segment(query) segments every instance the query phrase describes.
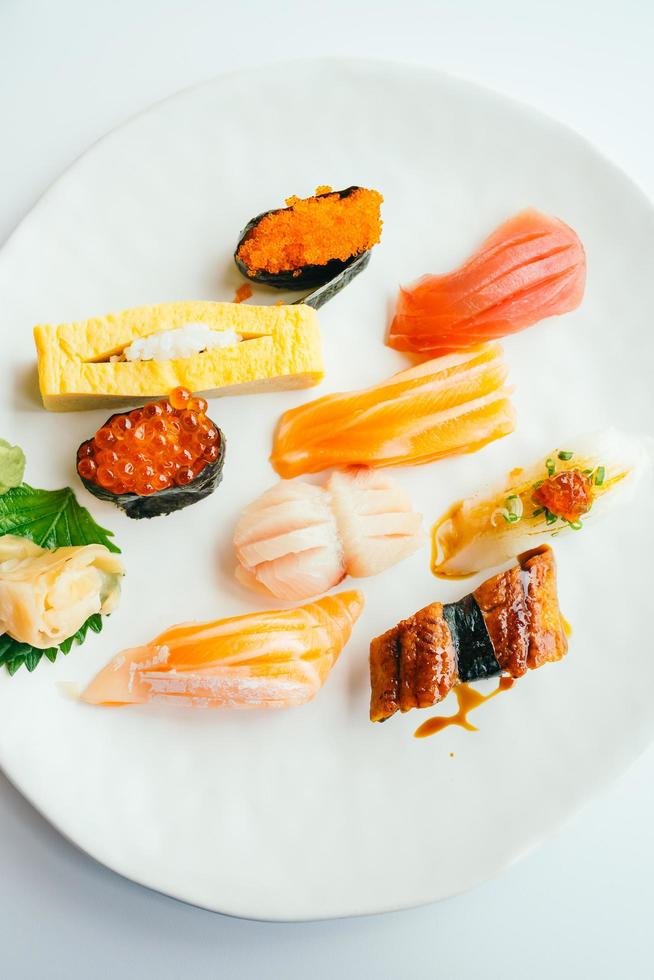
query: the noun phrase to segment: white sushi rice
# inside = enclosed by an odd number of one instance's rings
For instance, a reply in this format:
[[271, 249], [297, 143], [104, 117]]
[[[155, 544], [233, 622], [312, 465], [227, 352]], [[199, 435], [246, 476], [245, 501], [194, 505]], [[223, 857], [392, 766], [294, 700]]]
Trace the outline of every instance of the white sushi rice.
[[240, 342], [243, 338], [231, 329], [220, 331], [211, 330], [207, 324], [200, 322], [191, 322], [180, 327], [167, 330], [134, 341], [124, 350], [122, 355], [112, 357], [110, 361], [163, 361], [190, 357], [207, 350], [232, 346]]

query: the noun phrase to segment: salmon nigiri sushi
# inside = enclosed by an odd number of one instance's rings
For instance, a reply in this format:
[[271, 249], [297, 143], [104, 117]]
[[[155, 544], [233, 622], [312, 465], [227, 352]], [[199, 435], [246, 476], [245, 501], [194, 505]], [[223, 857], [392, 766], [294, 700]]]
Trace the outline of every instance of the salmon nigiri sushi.
[[286, 479], [305, 473], [317, 472], [333, 466], [362, 465], [373, 467], [423, 464], [446, 456], [473, 452], [514, 429], [514, 412], [505, 382], [508, 373], [500, 344], [487, 344], [465, 352], [431, 360], [401, 372], [368, 389], [328, 395], [288, 411], [281, 417], [274, 440], [271, 462], [278, 475]]
[[363, 594], [349, 590], [291, 610], [268, 611], [204, 623], [187, 623], [171, 627], [147, 645], [127, 650], [115, 657], [91, 682], [82, 694], [82, 700], [96, 705], [121, 705], [153, 701], [165, 703], [238, 708], [278, 708], [299, 705], [313, 698], [323, 684], [351, 634], [352, 628], [363, 608]]
[[401, 289], [394, 318], [389, 332], [388, 345], [399, 350], [424, 353], [434, 356], [460, 350], [522, 330], [548, 317], [563, 314], [578, 307], [584, 294], [586, 271], [585, 251], [576, 232], [562, 221], [528, 208], [514, 216], [501, 225], [462, 266], [449, 274], [424, 276], [411, 286]]

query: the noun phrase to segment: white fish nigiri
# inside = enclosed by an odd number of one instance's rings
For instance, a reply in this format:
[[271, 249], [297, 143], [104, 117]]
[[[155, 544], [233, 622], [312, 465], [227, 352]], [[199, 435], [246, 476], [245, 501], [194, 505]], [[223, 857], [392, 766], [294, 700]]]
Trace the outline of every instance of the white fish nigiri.
[[238, 563], [236, 576], [242, 583], [281, 599], [302, 600], [322, 593], [336, 585], [348, 574], [354, 577], [366, 577], [378, 573], [413, 553], [424, 539], [421, 516], [414, 511], [407, 495], [391, 477], [373, 469], [352, 467], [332, 474], [325, 488], [302, 482], [281, 481], [243, 510], [236, 528], [234, 542]]
[[342, 551], [328, 493], [324, 488], [304, 483], [281, 481], [248, 506], [242, 513], [235, 531], [234, 544], [238, 561], [237, 578], [244, 584], [282, 599], [301, 600], [325, 592], [340, 582], [346, 574]]
[[571, 439], [526, 468], [514, 468], [498, 485], [484, 488], [469, 498], [457, 502], [437, 521], [432, 530], [433, 557], [432, 570], [437, 577], [464, 577], [500, 564], [548, 540], [553, 534], [582, 529], [590, 519], [594, 521], [615, 503], [628, 498], [651, 463], [651, 448], [645, 440], [612, 427], [604, 431]]
[[89, 617], [97, 613], [108, 614], [116, 608], [120, 594], [120, 581], [124, 568], [119, 557], [100, 544], [45, 549], [28, 539], [12, 535], [0, 536], [0, 634], [5, 633], [18, 641], [42, 650], [58, 645], [76, 633]]
[[394, 479], [382, 472], [362, 467], [334, 471], [327, 485], [344, 555], [347, 574], [357, 578], [375, 575], [394, 565], [416, 551], [423, 540], [422, 516], [414, 511], [409, 496]]

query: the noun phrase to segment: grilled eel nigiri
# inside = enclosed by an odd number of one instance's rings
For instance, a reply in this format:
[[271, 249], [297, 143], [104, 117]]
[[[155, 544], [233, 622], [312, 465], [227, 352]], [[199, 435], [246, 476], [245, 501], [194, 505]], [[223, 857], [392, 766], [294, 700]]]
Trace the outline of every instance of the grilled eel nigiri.
[[371, 692], [371, 721], [384, 721], [398, 711], [429, 707], [441, 701], [456, 684], [504, 673], [516, 678], [548, 662], [560, 660], [567, 651], [567, 641], [558, 604], [554, 553], [547, 545], [518, 555], [518, 564], [486, 581], [474, 592], [451, 604], [432, 603], [371, 642], [370, 654]]

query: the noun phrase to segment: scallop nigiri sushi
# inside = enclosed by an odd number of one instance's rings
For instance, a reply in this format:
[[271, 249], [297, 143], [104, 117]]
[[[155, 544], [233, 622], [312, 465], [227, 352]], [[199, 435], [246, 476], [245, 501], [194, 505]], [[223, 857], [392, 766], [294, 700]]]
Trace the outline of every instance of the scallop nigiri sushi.
[[488, 344], [463, 353], [434, 359], [401, 372], [368, 389], [328, 395], [290, 410], [281, 417], [274, 439], [271, 462], [277, 473], [287, 479], [305, 473], [314, 473], [333, 466], [360, 465], [379, 467], [421, 464], [452, 455], [473, 452], [490, 442], [514, 431], [515, 417], [505, 382], [508, 372], [499, 344]]
[[473, 496], [455, 503], [433, 526], [433, 573], [440, 577], [462, 577], [495, 566], [561, 533], [582, 530], [588, 521], [597, 519], [612, 504], [628, 498], [651, 463], [651, 451], [641, 438], [611, 428], [599, 433], [571, 439], [527, 467], [514, 469], [495, 487], [483, 489]]
[[569, 312], [579, 306], [584, 293], [586, 273], [585, 251], [576, 232], [561, 220], [546, 215], [532, 208], [520, 212], [502, 224], [460, 268], [448, 274], [424, 276], [411, 286], [401, 289], [387, 344], [395, 349], [425, 353], [432, 357], [463, 349], [522, 330], [548, 317]]
[[366, 577], [379, 573], [414, 552], [423, 540], [421, 516], [415, 512], [407, 493], [389, 475], [367, 468], [352, 467], [332, 474], [325, 487], [299, 482], [281, 481], [244, 509], [236, 527], [234, 542], [238, 563], [235, 575], [242, 583], [286, 600], [302, 600], [324, 592], [336, 585], [348, 574], [354, 577]]
[[171, 627], [147, 645], [127, 650], [115, 657], [91, 682], [81, 696], [83, 701], [98, 705], [116, 705], [156, 702], [197, 706], [243, 708], [283, 708], [301, 704], [313, 698], [321, 687], [350, 637], [353, 626], [362, 611], [364, 600], [360, 592], [350, 590], [292, 610], [268, 611], [204, 623], [188, 623]]

